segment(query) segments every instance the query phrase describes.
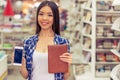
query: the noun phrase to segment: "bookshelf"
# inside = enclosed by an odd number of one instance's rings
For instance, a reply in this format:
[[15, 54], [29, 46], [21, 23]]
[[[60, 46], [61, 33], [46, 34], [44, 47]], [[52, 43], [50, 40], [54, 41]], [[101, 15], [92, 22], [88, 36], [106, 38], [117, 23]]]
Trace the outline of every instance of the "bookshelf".
[[81, 16], [80, 10], [81, 12], [81, 3], [82, 5], [85, 1], [86, 3], [86, 0], [75, 0], [73, 3], [72, 1], [67, 10], [67, 21], [65, 22], [67, 22], [66, 26], [67, 26], [65, 30], [62, 32], [62, 36], [66, 38], [70, 41], [71, 50], [70, 50], [72, 54], [73, 58], [74, 58], [72, 64], [73, 62], [73, 66], [75, 64], [79, 64], [80, 62], [80, 56], [82, 55], [79, 54], [81, 50], [80, 47], [81, 47], [80, 40], [81, 33], [80, 26], [81, 28], [80, 23], [81, 18], [80, 14]]
[[102, 80], [102, 78], [109, 80], [110, 80], [110, 74], [112, 70], [115, 66], [119, 64], [120, 58], [114, 54], [113, 54], [112, 50], [113, 52], [114, 50], [117, 46], [118, 42], [120, 38], [119, 39], [120, 35], [120, 32], [115, 33], [117, 32], [113, 30], [111, 30], [111, 28], [113, 23], [120, 15], [119, 16], [120, 12], [120, 6], [114, 6], [113, 8], [112, 4], [112, 0], [107, 0], [109, 1], [103, 0], [96, 0], [96, 7], [95, 11], [96, 15], [96, 25], [95, 27], [96, 31], [95, 40], [96, 38], [95, 44], [96, 42], [95, 49], [95, 79], [98, 80]]
[[82, 68], [79, 67], [79, 72], [80, 70], [81, 69], [83, 70], [80, 71], [84, 70], [83, 71], [82, 74], [77, 74], [75, 75], [76, 79], [77, 80], [81, 80], [79, 79], [84, 80], [94, 80], [95, 68], [95, 56], [94, 58], [95, 54], [94, 55], [95, 51], [95, 45], [94, 47], [95, 43], [95, 39], [94, 41], [95, 37], [95, 23], [94, 25], [95, 21], [95, 16], [94, 7], [93, 7], [95, 4], [94, 0], [87, 0], [86, 3], [82, 4], [81, 7], [81, 23], [80, 23], [81, 25], [80, 30], [81, 28], [80, 32], [81, 30], [81, 42], [79, 43], [83, 44], [80, 46], [82, 46], [81, 48], [82, 52], [78, 54], [84, 55], [83, 56], [83, 59], [82, 56], [79, 58], [82, 58], [80, 64], [80, 66], [83, 66], [83, 69]]
[[[109, 1], [103, 0], [89, 0], [84, 4], [82, 5], [81, 10], [81, 25], [80, 29], [81, 33], [80, 43], [82, 44], [82, 52], [81, 52], [84, 56], [82, 57], [81, 55], [82, 60], [79, 66], [79, 67], [73, 67], [77, 69], [77, 70], [82, 72], [83, 73], [81, 74], [75, 74], [76, 80], [84, 79], [82, 80], [89, 80], [87, 79], [96, 80], [110, 80], [110, 74], [112, 70], [115, 66], [119, 64], [120, 58], [113, 54], [114, 50], [117, 46], [118, 43], [120, 39], [120, 32], [112, 30], [111, 27], [112, 26], [114, 21], [120, 16], [120, 6], [111, 6], [112, 2], [112, 0], [107, 0]], [[89, 61], [85, 61], [85, 58], [86, 54], [90, 54], [90, 60], [86, 59]], [[91, 72], [84, 73], [86, 72], [81, 70], [86, 70], [84, 69], [86, 66], [88, 70], [88, 64], [89, 66], [89, 71]], [[89, 2], [90, 4], [91, 2], [91, 6], [87, 6]], [[87, 78], [85, 77], [86, 75], [87, 77]], [[90, 75], [91, 77], [88, 76]], [[81, 69], [81, 65], [82, 67]], [[86, 71], [88, 71], [87, 69]]]

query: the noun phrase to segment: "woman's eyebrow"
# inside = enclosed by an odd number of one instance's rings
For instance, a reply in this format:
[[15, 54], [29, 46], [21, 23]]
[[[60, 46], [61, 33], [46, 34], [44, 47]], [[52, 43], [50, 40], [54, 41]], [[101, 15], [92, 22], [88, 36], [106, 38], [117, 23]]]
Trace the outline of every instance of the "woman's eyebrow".
[[[38, 11], [43, 13], [45, 12], [43, 11]], [[49, 13], [53, 13], [51, 12], [46, 12]]]
[[45, 12], [39, 11], [39, 13], [43, 13]]

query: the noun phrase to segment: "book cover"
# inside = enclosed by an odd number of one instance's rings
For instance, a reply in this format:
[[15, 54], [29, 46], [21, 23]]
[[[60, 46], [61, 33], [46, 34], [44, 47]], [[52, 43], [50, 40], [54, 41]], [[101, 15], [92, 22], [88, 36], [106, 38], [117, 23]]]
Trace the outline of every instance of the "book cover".
[[63, 44], [59, 45], [49, 45], [48, 48], [48, 72], [51, 73], [63, 73], [68, 72], [68, 63], [64, 62], [60, 60], [60, 55], [61, 55], [66, 52], [68, 52], [68, 45], [66, 44]]

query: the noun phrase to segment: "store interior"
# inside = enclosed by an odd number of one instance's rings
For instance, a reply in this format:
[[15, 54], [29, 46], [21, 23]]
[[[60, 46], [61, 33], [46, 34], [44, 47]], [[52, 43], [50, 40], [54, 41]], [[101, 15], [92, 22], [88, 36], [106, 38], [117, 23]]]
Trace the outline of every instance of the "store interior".
[[[55, 2], [59, 6], [60, 20], [60, 28], [61, 36], [62, 36], [69, 40], [70, 44], [70, 52], [72, 55], [72, 61], [70, 69], [71, 74], [68, 80], [120, 80], [120, 71], [120, 61], [120, 9], [120, 1], [118, 0], [50, 0]], [[12, 55], [14, 51], [14, 47], [17, 46], [22, 46], [24, 40], [35, 34], [36, 26], [36, 11], [38, 6], [43, 0], [0, 0], [0, 80], [25, 80], [21, 75], [19, 71], [20, 67], [20, 66], [13, 65], [12, 60]]]

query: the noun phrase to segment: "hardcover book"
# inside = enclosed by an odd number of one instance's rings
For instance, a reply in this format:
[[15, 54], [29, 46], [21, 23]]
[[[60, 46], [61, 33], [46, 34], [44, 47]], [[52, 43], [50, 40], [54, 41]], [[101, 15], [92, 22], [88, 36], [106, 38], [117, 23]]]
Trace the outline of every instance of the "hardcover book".
[[51, 73], [61, 73], [59, 72], [63, 73], [68, 72], [68, 63], [64, 62], [60, 60], [60, 57], [63, 53], [68, 52], [68, 45], [67, 44], [63, 44], [61, 45], [49, 45], [48, 48], [48, 72]]

